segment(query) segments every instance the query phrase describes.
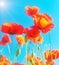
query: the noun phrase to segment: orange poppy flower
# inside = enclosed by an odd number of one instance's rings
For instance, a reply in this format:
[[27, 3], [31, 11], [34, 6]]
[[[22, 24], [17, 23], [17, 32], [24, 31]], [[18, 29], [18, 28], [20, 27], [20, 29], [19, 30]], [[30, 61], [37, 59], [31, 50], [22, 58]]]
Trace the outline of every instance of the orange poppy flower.
[[1, 27], [1, 31], [5, 33], [12, 34], [22, 34], [24, 30], [23, 26], [20, 25], [15, 23], [7, 22], [8, 23], [4, 23]]
[[54, 65], [54, 62], [52, 61], [46, 61], [46, 65]]
[[25, 44], [25, 37], [21, 36], [23, 35], [18, 35], [17, 34], [16, 39], [18, 43], [18, 44], [23, 45]]
[[11, 64], [9, 60], [4, 56], [0, 56], [0, 65], [10, 65]]
[[51, 50], [53, 51], [49, 50], [44, 53], [45, 58], [47, 61], [51, 61], [59, 58], [59, 50]]
[[27, 58], [27, 61], [31, 63], [32, 61], [34, 65], [43, 65], [43, 63], [40, 58], [34, 56], [32, 57], [31, 55], [27, 55], [26, 60]]
[[28, 39], [36, 44], [44, 42], [43, 41], [43, 37], [40, 35], [39, 35], [35, 37], [29, 37]]
[[50, 31], [54, 26], [53, 22], [52, 24], [52, 19], [49, 15], [45, 14], [36, 14], [38, 15], [34, 15], [33, 19], [34, 17], [34, 23], [37, 27], [38, 26], [39, 29], [44, 33], [46, 33]]
[[52, 55], [51, 50], [49, 50], [45, 52], [44, 55], [45, 59], [48, 61], [52, 61]]

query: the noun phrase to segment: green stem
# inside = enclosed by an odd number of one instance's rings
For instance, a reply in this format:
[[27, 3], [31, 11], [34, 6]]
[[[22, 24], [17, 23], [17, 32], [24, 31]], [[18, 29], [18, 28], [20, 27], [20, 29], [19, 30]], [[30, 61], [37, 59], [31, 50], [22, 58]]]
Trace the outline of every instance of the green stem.
[[12, 63], [11, 60], [11, 55], [10, 46], [8, 45], [9, 57], [11, 63]]

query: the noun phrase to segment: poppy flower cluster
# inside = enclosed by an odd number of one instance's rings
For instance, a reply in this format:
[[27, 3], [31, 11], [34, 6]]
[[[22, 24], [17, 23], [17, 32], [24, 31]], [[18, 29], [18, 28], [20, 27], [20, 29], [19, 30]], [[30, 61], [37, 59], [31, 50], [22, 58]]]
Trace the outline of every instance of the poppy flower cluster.
[[38, 27], [43, 33], [46, 33], [50, 31], [54, 26], [54, 24], [52, 22], [52, 18], [47, 14], [40, 14], [39, 12], [39, 8], [38, 8], [34, 6], [35, 7], [26, 6], [26, 11], [27, 9], [26, 14], [27, 14], [33, 18], [34, 20], [34, 25]]
[[[48, 33], [54, 26], [54, 24], [52, 22], [52, 18], [47, 14], [40, 14], [39, 12], [39, 8], [35, 6], [29, 7], [31, 6], [26, 6], [26, 12], [25, 13], [33, 18], [34, 25], [29, 27], [30, 28], [26, 28], [21, 25], [16, 23], [10, 22], [3, 23], [0, 27], [0, 31], [6, 34], [7, 35], [4, 35], [0, 41], [0, 45], [4, 46], [7, 45], [7, 44], [12, 42], [9, 35], [16, 35], [16, 39], [19, 45], [23, 45], [22, 46], [27, 43], [27, 40], [31, 40], [30, 41], [35, 43], [36, 44], [42, 43], [43, 42], [43, 38], [40, 33], [42, 32], [44, 34]], [[49, 50], [45, 52], [44, 55], [46, 62], [44, 62], [38, 57], [31, 55], [27, 55], [26, 59], [29, 63], [30, 61], [30, 65], [54, 65], [54, 64], [53, 60], [59, 58], [59, 50], [51, 50], [53, 51]], [[17, 62], [10, 64], [10, 61], [8, 59], [7, 60], [5, 56], [1, 56], [0, 59], [0, 65], [25, 65], [23, 64], [17, 63]], [[20, 53], [20, 49], [18, 47], [18, 51], [17, 49], [15, 56], [17, 57]]]
[[[16, 34], [17, 35], [16, 38], [17, 42], [21, 45], [23, 45], [27, 42], [24, 41], [27, 39], [27, 40], [31, 40], [29, 41], [36, 43], [34, 44], [42, 43], [43, 42], [43, 38], [40, 34], [41, 30], [43, 34], [44, 33], [48, 33], [54, 26], [53, 22], [52, 24], [52, 19], [49, 15], [45, 14], [40, 14], [39, 12], [39, 8], [35, 6], [31, 7], [30, 6], [26, 6], [26, 12], [25, 13], [32, 17], [34, 21], [34, 25], [28, 28], [24, 28], [22, 25], [15, 23], [9, 22], [5, 22], [7, 23], [2, 24], [1, 28], [1, 32], [3, 32], [7, 34], [12, 35]], [[1, 44], [4, 45], [2, 44], [7, 45], [3, 42], [6, 42], [6, 40], [2, 40]], [[25, 34], [26, 37], [22, 36], [22, 34]], [[25, 39], [25, 38], [26, 38], [26, 39]]]
[[54, 65], [54, 62], [53, 61], [49, 61], [43, 62], [41, 59], [41, 58], [35, 56], [27, 55], [27, 59], [26, 57], [27, 61], [27, 62], [31, 63], [28, 65]]
[[[44, 57], [46, 61], [47, 62], [44, 62], [41, 60], [42, 59], [33, 54], [31, 55], [27, 55], [26, 58], [27, 62], [31, 63], [29, 64], [32, 65], [54, 65], [54, 61], [52, 60], [55, 60], [59, 58], [59, 50], [49, 50], [44, 52]], [[0, 65], [23, 65], [25, 64], [16, 63], [18, 62], [12, 63], [4, 56], [0, 55]]]
[[[37, 44], [38, 43], [42, 43], [43, 39], [43, 38], [40, 34], [40, 29], [39, 31], [38, 27], [34, 26], [32, 26], [29, 28], [25, 28], [21, 25], [14, 23], [8, 22], [3, 24], [2, 24], [1, 28], [1, 32], [11, 35], [17, 34], [15, 35], [17, 35], [16, 38], [17, 42], [22, 45], [23, 44], [24, 44], [26, 39], [25, 38], [25, 37], [21, 35], [24, 34], [25, 34], [27, 39], [28, 39], [33, 42]], [[22, 43], [21, 41], [22, 38]], [[34, 32], [35, 32], [35, 33], [34, 34]]]
[[[40, 34], [40, 31], [43, 31], [41, 32], [45, 34], [48, 33], [54, 26], [54, 24], [52, 22], [52, 18], [47, 14], [40, 14], [39, 12], [39, 8], [35, 6], [29, 7], [31, 6], [26, 6], [26, 12], [25, 13], [33, 18], [34, 22], [34, 26], [32, 26], [29, 28], [24, 29], [26, 30], [26, 34], [28, 38], [29, 39], [35, 43], [38, 43], [43, 42], [43, 38]], [[35, 33], [34, 34], [34, 32], [35, 32]]]
[[[3, 39], [0, 41], [0, 45], [1, 45], [5, 46], [6, 44], [11, 42], [10, 36], [8, 35], [16, 35], [14, 34], [19, 35], [23, 34], [24, 30], [24, 27], [21, 25], [15, 23], [9, 22], [7, 22], [3, 24], [2, 25], [0, 30], [2, 30], [0, 31], [7, 34], [1, 38]], [[17, 38], [16, 40], [18, 41]], [[23, 42], [22, 41], [22, 43], [23, 43]]]
[[[35, 6], [29, 7], [31, 6], [26, 6], [26, 12], [25, 12], [27, 15], [32, 17], [34, 21], [34, 26], [29, 27], [31, 28], [26, 28], [25, 31], [26, 33], [24, 34], [26, 34], [28, 39], [29, 39], [35, 43], [37, 44], [38, 43], [42, 43], [43, 42], [43, 38], [40, 34], [40, 32], [44, 33], [45, 34], [49, 32], [54, 26], [54, 24], [52, 22], [52, 18], [47, 14], [40, 14], [39, 12], [39, 8]], [[34, 32], [35, 32], [35, 33], [34, 34]]]
[[59, 59], [59, 50], [48, 50], [44, 52], [44, 54], [45, 62], [42, 61], [41, 58], [40, 58], [35, 55], [27, 55], [26, 59], [29, 63], [30, 61], [30, 64], [37, 65], [54, 65], [54, 60]]

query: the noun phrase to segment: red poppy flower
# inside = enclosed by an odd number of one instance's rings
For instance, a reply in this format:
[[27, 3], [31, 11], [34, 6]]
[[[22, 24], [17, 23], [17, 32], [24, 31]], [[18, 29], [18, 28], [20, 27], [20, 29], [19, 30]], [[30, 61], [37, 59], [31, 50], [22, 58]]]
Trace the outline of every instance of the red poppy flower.
[[33, 26], [29, 27], [31, 28], [25, 28], [25, 33], [27, 36], [28, 37], [34, 37], [38, 36], [40, 32], [38, 28], [39, 27]]
[[31, 28], [25, 28], [25, 33], [28, 39], [33, 42], [37, 44], [40, 43], [44, 42], [43, 41], [43, 39], [41, 35], [40, 36], [40, 32], [38, 28], [34, 26], [29, 27]]
[[9, 35], [5, 35], [2, 37], [2, 41], [1, 39], [0, 44], [4, 46], [8, 44], [9, 43], [11, 43], [11, 39], [10, 39]]
[[26, 11], [27, 9], [26, 14], [29, 14], [27, 15], [32, 16], [38, 13], [38, 9], [39, 11], [38, 7], [34, 6], [30, 7], [31, 6], [26, 6]]
[[1, 27], [1, 31], [5, 33], [12, 34], [22, 34], [24, 30], [23, 26], [19, 25], [15, 23], [7, 22], [8, 23], [4, 23]]

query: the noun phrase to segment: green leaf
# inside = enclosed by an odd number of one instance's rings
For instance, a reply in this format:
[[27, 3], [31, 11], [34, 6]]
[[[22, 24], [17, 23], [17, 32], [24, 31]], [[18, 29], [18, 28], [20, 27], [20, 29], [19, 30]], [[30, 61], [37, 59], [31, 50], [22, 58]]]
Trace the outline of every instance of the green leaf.
[[22, 51], [18, 48], [16, 51], [15, 56], [19, 56], [21, 52]]
[[32, 57], [34, 57], [34, 52], [32, 52]]

